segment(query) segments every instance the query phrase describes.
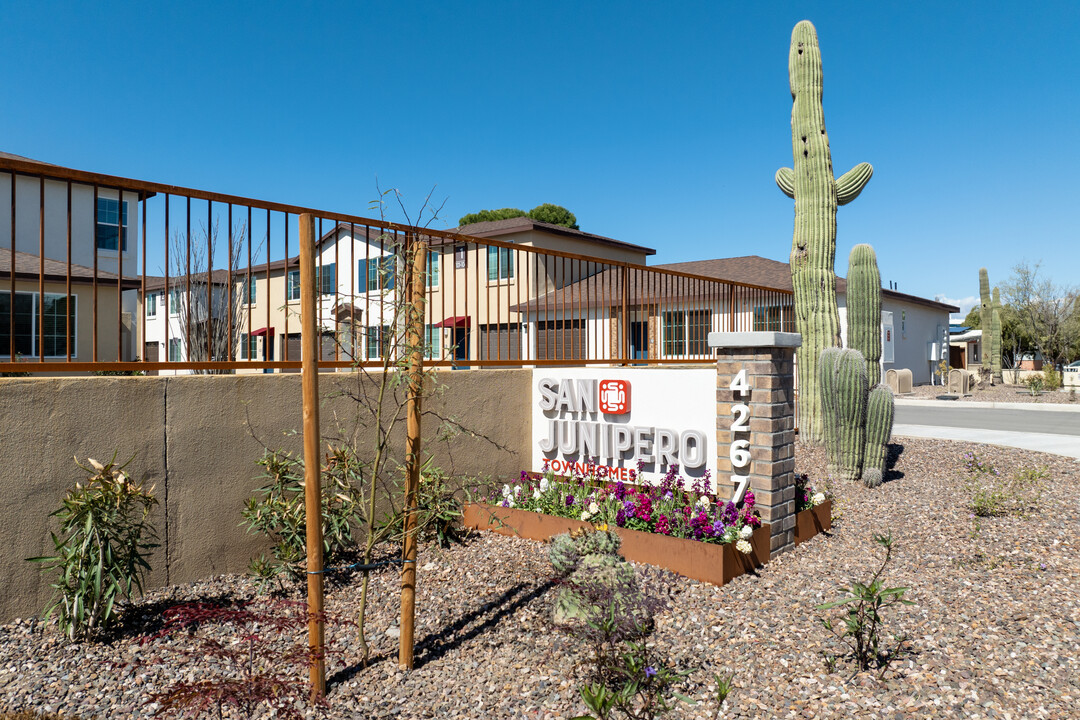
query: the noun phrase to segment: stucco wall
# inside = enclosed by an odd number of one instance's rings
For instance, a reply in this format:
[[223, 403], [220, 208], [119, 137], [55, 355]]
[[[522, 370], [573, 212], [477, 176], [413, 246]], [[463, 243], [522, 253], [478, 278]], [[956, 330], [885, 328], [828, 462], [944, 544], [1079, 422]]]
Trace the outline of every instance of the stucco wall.
[[[882, 303], [882, 311], [893, 313], [894, 343], [894, 362], [882, 364], [882, 378], [887, 370], [906, 368], [912, 371], [914, 385], [931, 383], [932, 372], [936, 364], [929, 360], [927, 344], [939, 339], [942, 328], [948, 328], [948, 312], [927, 306], [884, 297]], [[840, 293], [837, 297], [843, 345], [847, 347], [847, 319], [846, 296]]]
[[[262, 541], [239, 527], [242, 504], [260, 484], [256, 462], [266, 447], [298, 451], [301, 446], [301, 387], [299, 374], [227, 376], [123, 377], [0, 379], [0, 545], [6, 549], [0, 557], [0, 622], [39, 612], [51, 596], [51, 578], [23, 559], [52, 552], [49, 532], [57, 529], [56, 520], [47, 516], [58, 507], [66, 490], [83, 476], [71, 457], [106, 459], [117, 449], [119, 458], [135, 457], [128, 468], [132, 475], [155, 485], [160, 504], [154, 515], [161, 545], [154, 553], [148, 587], [190, 581], [217, 573], [244, 570], [252, 557], [265, 549]], [[428, 443], [437, 465], [463, 476], [515, 476], [530, 461], [530, 370], [476, 370], [438, 373], [443, 390], [425, 402], [425, 436], [434, 436], [442, 417], [454, 417], [468, 430], [448, 444]], [[354, 374], [321, 375], [320, 382], [323, 438], [356, 431], [356, 404], [342, 392], [371, 392], [375, 383]], [[357, 432], [361, 453], [370, 446], [370, 432]], [[398, 434], [404, 437], [404, 417]]]

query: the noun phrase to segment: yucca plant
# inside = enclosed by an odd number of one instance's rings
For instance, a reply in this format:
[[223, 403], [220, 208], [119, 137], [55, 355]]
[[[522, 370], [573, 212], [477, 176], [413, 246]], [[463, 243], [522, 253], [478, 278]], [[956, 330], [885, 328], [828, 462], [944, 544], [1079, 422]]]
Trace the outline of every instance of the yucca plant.
[[60, 535], [50, 533], [56, 555], [28, 558], [32, 562], [41, 563], [44, 571], [57, 571], [60, 577], [52, 586], [57, 592], [45, 611], [46, 620], [56, 612], [60, 630], [71, 640], [90, 636], [108, 626], [118, 615], [115, 604], [118, 599], [129, 600], [134, 593], [141, 592], [143, 574], [151, 569], [147, 559], [155, 546], [156, 532], [150, 521], [150, 511], [157, 502], [153, 495], [153, 488], [147, 489], [123, 472], [128, 463], [117, 466], [115, 453], [105, 465], [88, 457], [89, 467], [76, 463], [89, 477], [65, 494], [61, 508], [51, 514], [60, 519]]

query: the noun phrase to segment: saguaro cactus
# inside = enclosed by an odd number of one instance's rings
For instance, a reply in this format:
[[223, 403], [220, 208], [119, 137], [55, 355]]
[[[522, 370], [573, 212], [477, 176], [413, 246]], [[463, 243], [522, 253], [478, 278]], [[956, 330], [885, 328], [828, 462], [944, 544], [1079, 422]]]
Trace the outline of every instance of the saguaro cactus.
[[826, 441], [826, 447], [830, 449], [830, 469], [846, 480], [857, 480], [861, 476], [866, 446], [866, 417], [868, 390], [865, 358], [857, 350], [841, 349], [835, 352], [823, 352], [819, 366], [819, 377], [822, 396], [826, 405], [826, 413], [833, 416], [828, 425], [833, 437]]
[[881, 282], [874, 249], [868, 243], [854, 246], [849, 256], [846, 302], [847, 306], [847, 346], [862, 353], [867, 362], [868, 384], [872, 387], [878, 384], [881, 378], [880, 360], [881, 352]]
[[993, 375], [993, 382], [1002, 384], [1002, 332], [1001, 319], [1002, 307], [1000, 301], [999, 289], [995, 287], [992, 294], [991, 331], [991, 364]]
[[891, 390], [887, 385], [878, 384], [869, 392], [867, 406], [866, 447], [862, 477], [864, 484], [869, 488], [877, 487], [882, 483], [886, 460], [886, 447], [891, 435], [894, 419], [894, 398]]
[[[992, 312], [992, 303], [987, 268], [980, 268], [979, 273], [980, 302], [979, 311], [981, 336], [982, 368], [990, 370], [992, 363], [992, 336], [991, 332]], [[985, 370], [983, 372], [985, 378]]]
[[998, 289], [995, 287], [993, 291], [993, 298], [991, 312], [990, 337], [990, 359], [992, 374], [992, 383], [997, 384], [1003, 384], [1002, 369], [1002, 360], [1001, 356], [1002, 346], [1001, 308]]
[[794, 292], [796, 328], [802, 335], [802, 345], [797, 351], [800, 396], [799, 409], [800, 440], [820, 445], [823, 439], [822, 400], [817, 384], [819, 355], [825, 347], [840, 346], [839, 317], [836, 300], [835, 252], [837, 207], [856, 199], [874, 172], [868, 163], [861, 163], [838, 179], [834, 177], [822, 103], [823, 80], [821, 56], [815, 28], [809, 21], [800, 21], [793, 30], [789, 55], [789, 79], [793, 102], [791, 119], [794, 168], [780, 168], [774, 177], [780, 189], [795, 201], [794, 233], [790, 262]]

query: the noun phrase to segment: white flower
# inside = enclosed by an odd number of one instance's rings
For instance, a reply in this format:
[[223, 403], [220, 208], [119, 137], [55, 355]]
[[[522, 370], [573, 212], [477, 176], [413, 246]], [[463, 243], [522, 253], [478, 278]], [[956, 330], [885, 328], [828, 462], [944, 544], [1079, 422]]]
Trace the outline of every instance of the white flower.
[[811, 501], [814, 506], [817, 506], [823, 503], [826, 499], [824, 493], [819, 492], [812, 495]]
[[512, 494], [509, 484], [504, 484], [502, 491], [502, 498], [509, 498]]
[[736, 542], [736, 549], [740, 552], [744, 554], [748, 554], [752, 552], [752, 546], [746, 539], [742, 539]]
[[703, 508], [707, 508], [710, 504], [710, 500], [708, 496], [702, 495], [698, 500], [696, 504], [699, 507]]
[[514, 489], [514, 493], [515, 497], [520, 496], [522, 490], [522, 486], [521, 485], [517, 485]]
[[587, 521], [592, 515], [588, 510], [581, 512], [580, 520], [583, 521]]
[[533, 499], [535, 500], [539, 500], [541, 496], [541, 493], [538, 489], [533, 491]]
[[516, 505], [512, 497], [507, 497], [506, 502], [508, 507], [512, 508]]
[[591, 502], [588, 507], [588, 512], [593, 515], [599, 512], [599, 508], [596, 502]]
[[539, 489], [541, 493], [548, 491], [550, 485], [548, 480], [546, 477], [542, 477], [539, 484]]
[[739, 535], [742, 540], [748, 540], [752, 537], [754, 530], [752, 526], [748, 525], [744, 525], [741, 529]]

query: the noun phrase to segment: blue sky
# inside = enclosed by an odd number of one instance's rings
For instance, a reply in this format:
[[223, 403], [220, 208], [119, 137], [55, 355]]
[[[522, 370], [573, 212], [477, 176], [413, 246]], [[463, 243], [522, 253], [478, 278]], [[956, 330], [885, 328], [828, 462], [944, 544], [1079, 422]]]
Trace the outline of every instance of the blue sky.
[[901, 291], [969, 303], [978, 290], [978, 267], [987, 266], [993, 284], [1006, 280], [1017, 261], [1038, 262], [1059, 284], [1080, 282], [1077, 170], [1080, 166], [1080, 60], [1075, 52], [1080, 2], [812, 3], [406, 2], [388, 3], [5, 3], [0, 33], [1, 150], [87, 170], [366, 215], [377, 185], [399, 188], [414, 210], [431, 187], [446, 203], [438, 227], [452, 227], [466, 211], [554, 202], [573, 210], [583, 230], [657, 248], [656, 263], [753, 254], [786, 261], [791, 247], [793, 203], [773, 185], [775, 169], [792, 164], [787, 59], [791, 28], [802, 18], [815, 22], [824, 55], [826, 121], [837, 175], [863, 160], [874, 164], [875, 176], [861, 196], [838, 213], [837, 272], [844, 275], [851, 246], [870, 242], [876, 249], [884, 283], [896, 281]]

